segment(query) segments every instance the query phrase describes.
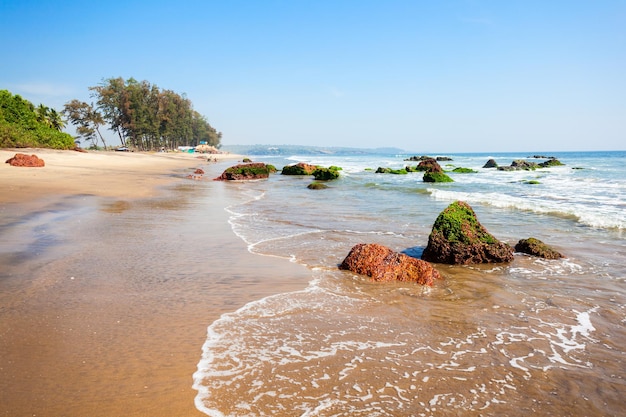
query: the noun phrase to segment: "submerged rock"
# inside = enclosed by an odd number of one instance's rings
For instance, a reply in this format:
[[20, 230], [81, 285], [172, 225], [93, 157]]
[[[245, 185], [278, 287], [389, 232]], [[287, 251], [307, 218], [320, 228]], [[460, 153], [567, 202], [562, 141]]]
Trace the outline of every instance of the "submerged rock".
[[532, 237], [527, 239], [521, 239], [515, 246], [515, 251], [547, 259], [556, 259], [563, 258], [563, 255], [538, 239]]
[[376, 244], [358, 244], [353, 247], [348, 255], [339, 267], [339, 269], [351, 271], [355, 273], [371, 277], [373, 281], [381, 281], [385, 282], [392, 281], [415, 282], [422, 285], [432, 285], [435, 279], [440, 279], [441, 277], [438, 271], [429, 263], [394, 251], [382, 245]]
[[313, 182], [307, 186], [308, 189], [315, 190], [325, 189], [329, 187], [326, 184], [318, 182]]
[[20, 153], [16, 153], [15, 156], [5, 161], [12, 166], [25, 167], [44, 167], [45, 163], [43, 159], [41, 159], [35, 155], [28, 155]]
[[456, 201], [443, 210], [437, 218], [432, 229], [427, 246], [422, 255], [422, 259], [431, 262], [451, 264], [472, 264], [510, 262], [513, 258], [513, 249], [508, 244], [501, 242], [491, 235], [479, 222], [473, 210], [466, 202]]
[[271, 172], [270, 167], [263, 163], [250, 163], [246, 164], [241, 164], [228, 168], [218, 177], [214, 180], [248, 180], [265, 179], [269, 177], [269, 173]]

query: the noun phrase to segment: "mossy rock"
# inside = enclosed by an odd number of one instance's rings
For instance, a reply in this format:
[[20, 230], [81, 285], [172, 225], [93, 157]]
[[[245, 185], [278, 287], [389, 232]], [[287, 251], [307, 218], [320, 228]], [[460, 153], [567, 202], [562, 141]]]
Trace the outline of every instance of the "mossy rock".
[[523, 184], [535, 185], [542, 184], [539, 181], [535, 180], [528, 180], [523, 182], [525, 183]]
[[509, 262], [513, 259], [513, 249], [505, 243], [499, 241], [480, 224], [472, 208], [466, 202], [458, 201], [451, 204], [439, 214], [433, 226], [427, 246], [422, 255], [422, 259], [427, 261], [451, 264], [469, 264]]
[[379, 167], [376, 171], [376, 173], [385, 173], [399, 175], [405, 175], [407, 174], [407, 170], [405, 169], [396, 169]]
[[326, 168], [318, 168], [312, 173], [315, 179], [319, 181], [323, 180], [325, 181], [337, 179], [339, 177], [339, 173], [338, 170], [334, 169]]
[[452, 172], [459, 173], [476, 173], [478, 172], [470, 168], [458, 167], [454, 169], [453, 168]]
[[243, 158], [242, 162], [245, 163], [251, 163], [252, 161], [251, 159], [246, 157], [247, 158]]
[[515, 247], [515, 251], [528, 254], [534, 256], [540, 257], [546, 259], [556, 259], [563, 258], [563, 255], [538, 239], [532, 237], [527, 239], [522, 239], [517, 243]]
[[560, 160], [553, 158], [551, 158], [546, 161], [539, 164], [539, 166], [544, 167], [563, 166], [564, 164], [559, 161]]
[[329, 187], [326, 184], [318, 182], [313, 182], [307, 186], [308, 189], [315, 190], [325, 189]]
[[423, 178], [423, 182], [428, 182], [432, 183], [441, 182], [455, 182], [449, 176], [442, 172], [425, 172]]
[[248, 164], [241, 164], [227, 168], [220, 177], [216, 178], [216, 180], [248, 180], [269, 178], [270, 170], [266, 164], [262, 163], [250, 163]]
[[277, 172], [277, 168], [273, 165], [272, 164], [268, 164], [266, 165], [270, 173], [275, 173]]
[[282, 170], [282, 175], [311, 175], [318, 167], [314, 165], [303, 163], [296, 163], [298, 164], [284, 166]]

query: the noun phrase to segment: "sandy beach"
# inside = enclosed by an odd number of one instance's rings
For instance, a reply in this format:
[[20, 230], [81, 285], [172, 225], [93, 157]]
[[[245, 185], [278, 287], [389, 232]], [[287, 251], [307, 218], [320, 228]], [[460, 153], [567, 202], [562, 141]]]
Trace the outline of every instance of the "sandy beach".
[[[97, 151], [84, 152], [43, 149], [0, 149], [0, 194], [0, 203], [31, 203], [44, 196], [65, 195], [93, 195], [122, 198], [150, 197], [158, 192], [156, 186], [172, 181], [172, 175], [188, 169], [190, 174], [201, 165], [206, 165], [207, 159], [219, 161], [241, 159], [241, 155], [225, 154], [192, 154], [181, 152], [158, 152], [148, 153]], [[44, 160], [46, 167], [30, 168], [12, 167], [4, 162], [17, 153], [33, 154]]]
[[[223, 313], [232, 312], [250, 301], [281, 291], [302, 288], [309, 278], [306, 268], [271, 258], [252, 255], [231, 230], [224, 207], [233, 202], [232, 184], [209, 180], [241, 158], [236, 155], [148, 154], [111, 152], [79, 152], [32, 149], [0, 150], [3, 162], [18, 152], [40, 156], [47, 165], [41, 169], [0, 165], [0, 411], [1, 416], [202, 416], [193, 404], [196, 393], [191, 386], [208, 326]], [[184, 178], [198, 167], [208, 171], [201, 182]], [[206, 157], [219, 159], [208, 163]]]

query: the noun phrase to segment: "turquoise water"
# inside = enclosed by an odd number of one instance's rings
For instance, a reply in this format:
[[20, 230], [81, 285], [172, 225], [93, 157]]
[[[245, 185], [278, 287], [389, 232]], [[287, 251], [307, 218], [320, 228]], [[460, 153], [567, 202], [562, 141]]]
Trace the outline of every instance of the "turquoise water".
[[[194, 380], [197, 408], [210, 416], [279, 415], [323, 416], [340, 415], [518, 415], [525, 412], [558, 415], [617, 415], [624, 412], [621, 399], [626, 389], [623, 373], [626, 338], [626, 265], [626, 152], [565, 152], [548, 154], [566, 165], [531, 171], [507, 172], [481, 168], [492, 157], [502, 166], [534, 154], [452, 154], [452, 161], [441, 161], [442, 168], [467, 167], [479, 172], [472, 174], [449, 174], [455, 182], [443, 184], [422, 183], [420, 172], [405, 175], [375, 174], [377, 166], [400, 168], [418, 163], [403, 161], [408, 155], [251, 157], [280, 167], [295, 162], [343, 166], [340, 180], [330, 182], [327, 190], [312, 191], [306, 188], [313, 178], [275, 175], [266, 181], [228, 184], [238, 193], [238, 202], [228, 208], [232, 229], [256, 255], [278, 257], [310, 270], [310, 284], [304, 291], [280, 293], [251, 303], [209, 324], [208, 335]], [[419, 258], [438, 213], [455, 200], [467, 201], [474, 209], [480, 222], [497, 238], [513, 245], [521, 238], [537, 237], [566, 255], [564, 259], [549, 262], [517, 254], [511, 264], [474, 266], [437, 266], [445, 280], [430, 288], [404, 284], [376, 284], [336, 267], [356, 243], [378, 243]]]

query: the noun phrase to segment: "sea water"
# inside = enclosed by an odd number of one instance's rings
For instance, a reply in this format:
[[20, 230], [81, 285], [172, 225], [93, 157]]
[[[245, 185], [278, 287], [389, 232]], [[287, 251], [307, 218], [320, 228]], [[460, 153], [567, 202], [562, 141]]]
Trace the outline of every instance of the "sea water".
[[[482, 167], [491, 157], [504, 166], [519, 158], [542, 163], [528, 154], [458, 154], [440, 163], [445, 170], [463, 166], [478, 172], [460, 175], [449, 171], [452, 183], [423, 183], [421, 173], [399, 175], [374, 173], [379, 166], [397, 168], [418, 163], [403, 160], [411, 155], [297, 156], [252, 159], [281, 166], [297, 162], [342, 166], [341, 176], [322, 191], [306, 189], [312, 178], [275, 175], [263, 181], [230, 184], [239, 196], [237, 202], [227, 208], [232, 229], [248, 246], [249, 252], [299, 264], [311, 272], [308, 288], [290, 293], [276, 287], [276, 295], [254, 301], [210, 323], [194, 381], [197, 408], [209, 416], [393, 416], [520, 415], [531, 413], [546, 415], [624, 415], [626, 344], [626, 152], [550, 153], [566, 165], [527, 171], [506, 172]], [[444, 278], [431, 288], [407, 283], [373, 283], [364, 277], [336, 268], [355, 243], [378, 243], [419, 258], [438, 214], [456, 199], [472, 205], [481, 223], [497, 238], [514, 246], [518, 240], [534, 236], [562, 252], [565, 259], [545, 260], [517, 253], [512, 263], [465, 266], [436, 265]]]

